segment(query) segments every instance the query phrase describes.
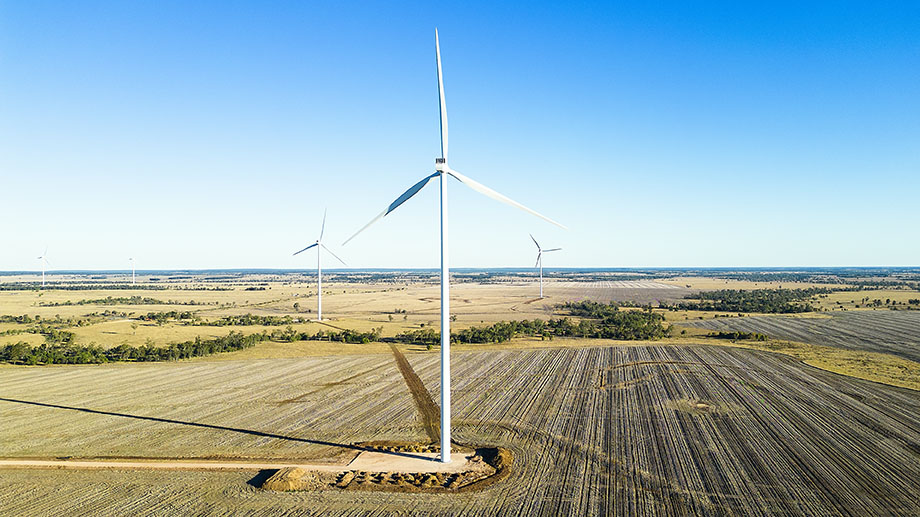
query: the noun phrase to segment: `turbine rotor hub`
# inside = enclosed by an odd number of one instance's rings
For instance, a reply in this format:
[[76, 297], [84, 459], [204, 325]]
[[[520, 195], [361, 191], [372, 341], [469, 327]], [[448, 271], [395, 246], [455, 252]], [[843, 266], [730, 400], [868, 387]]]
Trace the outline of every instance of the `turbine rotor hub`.
[[448, 169], [447, 162], [445, 158], [436, 158], [435, 161], [435, 170], [439, 172], [446, 172]]

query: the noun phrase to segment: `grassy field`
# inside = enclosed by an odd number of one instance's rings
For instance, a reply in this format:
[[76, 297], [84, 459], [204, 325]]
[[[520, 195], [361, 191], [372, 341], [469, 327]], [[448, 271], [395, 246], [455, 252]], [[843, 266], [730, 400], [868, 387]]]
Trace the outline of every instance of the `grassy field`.
[[[782, 355], [734, 348], [706, 346], [635, 346], [516, 350], [458, 351], [454, 358], [454, 422], [456, 439], [461, 443], [503, 445], [516, 455], [511, 477], [481, 493], [442, 495], [343, 492], [332, 489], [286, 494], [263, 492], [246, 483], [255, 473], [180, 473], [5, 470], [0, 485], [0, 504], [6, 513], [54, 514], [96, 511], [114, 514], [213, 514], [251, 512], [308, 515], [317, 512], [346, 515], [407, 510], [430, 514], [622, 515], [661, 514], [764, 515], [874, 514], [911, 515], [920, 512], [916, 494], [920, 488], [920, 401], [915, 393], [827, 373]], [[0, 455], [10, 457], [99, 456], [325, 458], [351, 453], [338, 445], [370, 439], [427, 440], [422, 421], [391, 353], [332, 357], [4, 369], [0, 405]], [[438, 391], [438, 354], [408, 352], [409, 363], [434, 396]]]
[[[859, 310], [888, 309], [889, 304], [884, 303], [888, 300], [898, 303], [898, 308], [910, 307], [909, 300], [920, 300], [920, 292], [912, 290], [902, 290], [886, 289], [880, 290], [841, 292], [831, 293], [815, 299], [815, 306], [827, 310]], [[877, 301], [880, 307], [867, 307], [867, 305]], [[914, 309], [920, 309], [920, 304], [914, 304]]]
[[709, 290], [732, 289], [748, 290], [755, 289], [777, 289], [781, 288], [792, 289], [804, 289], [814, 287], [838, 287], [838, 284], [830, 284], [807, 282], [781, 282], [783, 281], [760, 282], [726, 279], [709, 277], [693, 276], [677, 277], [659, 280], [660, 282], [676, 286], [680, 286], [692, 291]]
[[[193, 339], [227, 335], [232, 330], [250, 332], [273, 331], [272, 327], [213, 327], [184, 325], [174, 321], [161, 325], [137, 321], [138, 317], [151, 312], [188, 311], [206, 322], [233, 315], [290, 316], [307, 320], [315, 318], [316, 302], [315, 285], [306, 283], [290, 284], [277, 283], [262, 291], [247, 291], [245, 286], [237, 286], [227, 291], [122, 290], [64, 291], [0, 291], [0, 314], [39, 316], [44, 319], [92, 318], [92, 324], [67, 329], [75, 334], [75, 344], [111, 347], [123, 344], [138, 345], [149, 343], [161, 345]], [[502, 321], [553, 317], [555, 304], [577, 299], [630, 301], [639, 295], [650, 296], [660, 292], [684, 295], [681, 289], [659, 289], [658, 284], [649, 282], [611, 283], [578, 283], [577, 287], [555, 287], [548, 281], [545, 299], [536, 298], [535, 284], [518, 282], [513, 284], [485, 285], [465, 283], [454, 286], [451, 293], [452, 314], [456, 317], [456, 328]], [[439, 324], [439, 286], [420, 282], [406, 285], [374, 284], [324, 284], [324, 316], [333, 327], [364, 331], [383, 326], [383, 336], [391, 337], [400, 332]], [[67, 305], [50, 307], [41, 305], [104, 299], [108, 297], [147, 297], [173, 303], [150, 305], [108, 304]], [[314, 324], [302, 324], [293, 327], [312, 332], [327, 328]], [[29, 327], [6, 323], [4, 329]], [[183, 305], [192, 302], [206, 305]]]
[[[79, 345], [95, 344], [103, 347], [157, 345], [225, 336], [232, 331], [247, 333], [273, 332], [283, 327], [190, 325], [177, 321], [158, 324], [137, 319], [143, 314], [170, 311], [192, 312], [203, 324], [231, 315], [288, 316], [306, 321], [313, 317], [316, 300], [315, 286], [309, 282], [260, 282], [235, 285], [224, 291], [153, 290], [149, 289], [67, 291], [51, 289], [43, 291], [0, 291], [0, 314], [27, 314], [44, 318], [82, 318], [91, 322], [80, 326], [64, 325]], [[499, 321], [559, 317], [555, 305], [567, 300], [626, 301], [668, 295], [658, 300], [682, 299], [690, 290], [654, 281], [547, 282], [545, 299], [532, 298], [535, 283], [518, 280], [493, 284], [459, 283], [452, 290], [452, 311], [456, 318], [454, 329]], [[809, 341], [802, 332], [789, 332], [793, 327], [819, 329], [818, 334], [826, 334], [824, 327], [842, 320], [823, 321], [830, 313], [802, 313], [793, 318], [810, 320], [788, 326], [787, 332], [764, 332], [785, 341], [742, 345], [789, 354], [811, 365], [896, 386], [918, 388], [915, 338], [909, 333], [919, 325], [910, 323], [900, 331], [901, 346], [875, 346], [872, 336], [894, 311], [871, 311], [879, 316], [869, 323], [856, 325], [855, 331], [869, 334], [854, 340], [848, 330], [835, 341]], [[326, 283], [324, 306], [329, 321], [291, 324], [294, 330], [311, 333], [343, 329], [362, 331], [381, 328], [383, 337], [392, 337], [401, 332], [438, 325], [439, 287], [423, 281], [404, 284], [378, 283], [372, 284]], [[316, 356], [335, 354], [387, 353], [387, 347], [381, 344], [349, 345], [313, 341], [301, 343], [265, 342], [252, 349], [227, 354], [220, 360]], [[765, 331], [753, 323], [779, 321], [771, 318], [738, 318], [738, 314], [709, 311], [662, 311], [668, 322], [680, 325], [701, 323], [706, 328]], [[0, 345], [24, 341], [34, 346], [43, 343], [42, 335], [23, 333], [0, 336]], [[160, 304], [133, 305], [120, 303], [79, 304], [87, 300], [124, 299], [135, 297], [164, 301]], [[521, 338], [494, 348], [521, 348], [553, 346], [533, 339]], [[703, 278], [698, 286], [741, 287], [746, 283]], [[668, 344], [687, 344], [690, 337], [698, 342], [706, 337], [692, 331], [686, 336], [675, 333]], [[579, 343], [568, 340], [565, 346], [631, 345], [623, 342], [601, 341]], [[31, 326], [1, 322], [0, 332], [12, 329], [27, 329]], [[906, 361], [885, 354], [897, 353], [896, 347]], [[862, 293], [836, 293], [841, 294], [866, 296]], [[72, 304], [53, 307], [42, 306], [52, 304]], [[805, 346], [804, 340], [818, 346]], [[257, 286], [265, 290], [246, 290]]]
[[[164, 290], [142, 289], [73, 291], [50, 289], [39, 291], [0, 291], [0, 314], [37, 316], [46, 319], [91, 319], [90, 324], [67, 329], [75, 334], [75, 344], [109, 347], [120, 345], [166, 344], [193, 339], [218, 337], [242, 328], [190, 326], [174, 322], [158, 325], [137, 321], [143, 314], [170, 311], [190, 312], [205, 322], [233, 315], [288, 316], [308, 320], [315, 317], [316, 291], [313, 282], [264, 282], [234, 285], [223, 291]], [[545, 299], [538, 299], [535, 282], [518, 280], [494, 284], [459, 283], [452, 288], [451, 305], [457, 328], [503, 321], [555, 317], [554, 305], [566, 301], [590, 300], [641, 303], [676, 302], [699, 289], [776, 287], [761, 283], [692, 277], [664, 280], [575, 282], [569, 281], [547, 281]], [[324, 315], [334, 327], [364, 331], [383, 326], [383, 336], [390, 337], [400, 332], [439, 324], [439, 286], [429, 283], [413, 282], [405, 284], [324, 283]], [[839, 309], [866, 296], [904, 302], [920, 294], [908, 291], [872, 291], [851, 293], [835, 293], [815, 300], [822, 308]], [[678, 322], [738, 315], [734, 313], [706, 311], [665, 311], [667, 321]], [[116, 298], [142, 297], [164, 302], [155, 304], [82, 303], [110, 296]], [[314, 332], [323, 327], [305, 324], [295, 328]], [[1, 323], [0, 331], [28, 326]], [[273, 331], [270, 327], [252, 327], [244, 330], [254, 332]], [[9, 336], [0, 336], [1, 343], [16, 342]], [[786, 287], [805, 287], [814, 285], [785, 283]], [[24, 341], [34, 344], [40, 342], [33, 336]], [[246, 290], [263, 286], [264, 290]]]

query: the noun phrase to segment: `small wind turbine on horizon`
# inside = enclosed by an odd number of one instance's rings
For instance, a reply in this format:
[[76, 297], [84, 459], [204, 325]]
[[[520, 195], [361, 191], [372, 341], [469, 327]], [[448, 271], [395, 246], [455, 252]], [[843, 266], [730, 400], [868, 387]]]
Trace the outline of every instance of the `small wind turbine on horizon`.
[[44, 251], [37, 259], [40, 260], [42, 271], [42, 282], [41, 286], [45, 288], [45, 278], [46, 266], [50, 265], [50, 261], [48, 261], [47, 256], [47, 245]]
[[529, 235], [537, 247], [538, 251], [537, 260], [536, 258], [535, 268], [539, 267], [540, 277], [540, 299], [544, 298], [543, 291], [543, 273], [542, 254], [549, 252], [558, 251], [563, 248], [542, 249], [538, 242], [535, 239], [532, 234]]
[[136, 285], [136, 277], [135, 260], [132, 256], [129, 260], [131, 262], [132, 270], [132, 285]]
[[322, 322], [322, 279], [321, 258], [322, 252], [320, 248], [322, 248], [344, 265], [347, 266], [345, 262], [331, 251], [322, 241], [326, 218], [326, 212], [325, 210], [319, 238], [315, 242], [315, 243], [293, 254], [295, 256], [303, 252], [313, 248], [317, 248], [317, 269], [318, 291], [318, 304], [317, 308], [318, 316], [317, 320]]
[[450, 168], [447, 163], [448, 151], [448, 127], [445, 96], [443, 82], [438, 33], [436, 28], [436, 53], [440, 114], [441, 146], [441, 157], [435, 159], [435, 172], [427, 176], [411, 187], [390, 204], [387, 208], [343, 243], [343, 246], [374, 223], [390, 213], [416, 194], [433, 178], [438, 177], [440, 184], [441, 258], [441, 272], [440, 276], [441, 292], [441, 419], [441, 461], [446, 463], [451, 461], [450, 418], [451, 411], [450, 400], [450, 332], [448, 241], [447, 195], [446, 187], [447, 177], [451, 176], [477, 192], [520, 209], [565, 229], [562, 225], [469, 178]]

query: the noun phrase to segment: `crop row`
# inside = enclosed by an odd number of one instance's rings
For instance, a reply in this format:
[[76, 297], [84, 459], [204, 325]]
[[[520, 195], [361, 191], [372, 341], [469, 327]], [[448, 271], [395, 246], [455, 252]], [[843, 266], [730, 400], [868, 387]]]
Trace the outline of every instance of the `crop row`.
[[762, 333], [777, 339], [783, 339], [848, 349], [893, 354], [920, 363], [920, 313], [904, 311], [850, 311], [836, 314], [829, 318], [800, 318], [771, 316], [717, 319], [687, 322], [688, 325], [719, 331], [738, 331]]
[[[95, 490], [93, 504], [116, 508], [128, 501], [146, 501], [165, 514], [151, 494], [169, 498], [174, 513], [266, 512], [279, 513], [383, 514], [401, 509], [429, 514], [612, 515], [772, 515], [885, 514], [916, 515], [920, 510], [920, 398], [913, 392], [826, 373], [781, 355], [726, 347], [635, 346], [456, 352], [453, 356], [454, 438], [464, 444], [504, 446], [516, 456], [511, 477], [481, 493], [442, 495], [341, 492], [333, 489], [292, 494], [263, 493], [245, 484], [246, 476], [224, 473], [177, 474], [168, 480], [155, 473], [131, 472], [131, 483], [116, 490]], [[0, 456], [189, 456], [320, 457], [352, 451], [335, 445], [367, 440], [426, 440], [421, 418], [391, 355], [238, 362], [104, 365], [100, 367], [5, 368], [0, 386]], [[30, 502], [62, 512], [77, 510], [76, 502], [100, 475], [71, 471], [62, 486], [63, 474], [42, 472], [8, 477], [0, 488], [0, 505], [13, 514], [35, 509]], [[439, 388], [438, 355], [420, 353], [405, 356], [436, 401]], [[53, 496], [42, 489], [54, 483]], [[90, 413], [65, 407], [97, 410]]]

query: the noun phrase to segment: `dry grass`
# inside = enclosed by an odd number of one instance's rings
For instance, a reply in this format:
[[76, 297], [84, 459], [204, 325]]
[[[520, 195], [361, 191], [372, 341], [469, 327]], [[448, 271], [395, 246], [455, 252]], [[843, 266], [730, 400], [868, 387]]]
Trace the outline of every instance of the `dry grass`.
[[[174, 322], [159, 326], [139, 321], [136, 329], [132, 325], [136, 316], [150, 312], [189, 311], [207, 321], [230, 315], [253, 314], [267, 316], [289, 316], [308, 319], [316, 316], [316, 293], [313, 284], [276, 284], [266, 291], [245, 291], [242, 286], [229, 291], [160, 291], [148, 290], [110, 291], [0, 291], [0, 313], [14, 315], [26, 314], [46, 318], [79, 318], [106, 311], [128, 313], [128, 317], [95, 318], [99, 321], [89, 326], [69, 328], [76, 335], [75, 344], [111, 347], [122, 344], [141, 345], [151, 342], [160, 345], [193, 339], [222, 336], [233, 330], [247, 332], [272, 331], [278, 327], [219, 327], [189, 326]], [[439, 286], [416, 283], [403, 286], [384, 284], [344, 284], [326, 283], [324, 287], [324, 315], [332, 327], [366, 331], [383, 326], [383, 336], [391, 337], [406, 330], [439, 325]], [[456, 318], [455, 329], [501, 321], [554, 317], [554, 305], [571, 299], [556, 292], [549, 281], [546, 290], [547, 298], [535, 299], [533, 283], [486, 285], [467, 283], [452, 286], [452, 313]], [[181, 305], [80, 305], [40, 308], [39, 303], [102, 299], [108, 296], [129, 297], [135, 295], [165, 300], [194, 301], [220, 304], [199, 306]], [[620, 289], [586, 284], [578, 289], [578, 298], [600, 300], [629, 299], [642, 289]], [[312, 333], [328, 327], [311, 323], [294, 325], [295, 329]], [[572, 288], [559, 288], [559, 292], [572, 294]], [[5, 324], [7, 328], [18, 328], [13, 324]]]
[[[877, 310], [887, 310], [887, 306], [883, 304], [887, 300], [897, 301], [900, 305], [899, 308], [906, 307], [910, 299], [920, 299], [920, 292], [909, 290], [868, 290], [866, 291], [840, 292], [830, 293], [825, 297], [817, 298], [811, 303], [817, 307], [829, 310], [839, 310], [844, 309], [851, 310], [874, 310], [871, 308], [866, 308], [863, 299], [868, 297], [870, 302], [876, 300], [880, 300], [883, 305]], [[920, 308], [920, 305], [915, 305], [914, 308]], [[863, 306], [857, 309], [857, 305]]]
[[[173, 310], [191, 311], [208, 321], [225, 315], [250, 313], [277, 316], [311, 317], [316, 302], [314, 285], [307, 283], [275, 284], [265, 291], [245, 291], [242, 286], [230, 291], [177, 291], [173, 290], [87, 291], [0, 292], [0, 300], [6, 314], [40, 314], [44, 317], [63, 316], [82, 316], [106, 310], [140, 313]], [[325, 289], [324, 313], [333, 318], [326, 323], [305, 323], [292, 325], [296, 330], [310, 332], [347, 328], [364, 331], [383, 326], [383, 336], [391, 337], [403, 331], [438, 325], [439, 286], [419, 283], [397, 286], [386, 284], [332, 284]], [[459, 284], [452, 288], [452, 311], [457, 317], [454, 329], [500, 321], [554, 317], [553, 306], [565, 300], [558, 293], [571, 291], [570, 283], [547, 283], [547, 298], [540, 300], [532, 297], [534, 284], [527, 282], [495, 285]], [[885, 350], [846, 350], [845, 342], [822, 347], [804, 344], [794, 336], [778, 336], [789, 341], [767, 345], [742, 345], [781, 352], [830, 371], [898, 386], [917, 388], [915, 362], [904, 362], [885, 354]], [[258, 326], [236, 327], [191, 326], [174, 323], [159, 325], [122, 318], [111, 318], [89, 326], [71, 328], [78, 344], [96, 344], [100, 346], [159, 344], [223, 336], [232, 331], [248, 333], [271, 332], [279, 328]], [[379, 343], [355, 345], [310, 341], [293, 343], [266, 342], [249, 349], [195, 361], [225, 361], [388, 353], [388, 346]], [[168, 300], [215, 302], [220, 305], [189, 306], [185, 305], [35, 307], [38, 302], [126, 297], [136, 295]], [[460, 346], [457, 350], [509, 349], [600, 346], [637, 346], [636, 342], [562, 340], [542, 341], [537, 338], [522, 338], [503, 344]], [[721, 325], [738, 320], [737, 315], [704, 311], [662, 311], [669, 322], [694, 324], [702, 319]], [[631, 296], [639, 284], [654, 287], [654, 283], [630, 283], [628, 289], [612, 287], [620, 283], [579, 284], [579, 295], [603, 299]], [[759, 284], [695, 278], [700, 282], [693, 287], [765, 287]], [[34, 334], [0, 336], [0, 345], [22, 341], [35, 345], [42, 343], [42, 337]], [[665, 343], [678, 345], [699, 342], [698, 333], [668, 339]], [[870, 296], [889, 296], [900, 301], [916, 294], [899, 291], [869, 292]], [[827, 314], [805, 313], [794, 318], [827, 318]], [[838, 293], [832, 296], [866, 296], [862, 293]], [[17, 328], [17, 324], [4, 324], [0, 330]], [[424, 351], [419, 347], [404, 347], [410, 351]], [[396, 309], [405, 310], [407, 314], [395, 313]], [[733, 317], [714, 319], [718, 315]]]
[[697, 277], [678, 277], [660, 280], [661, 282], [673, 285], [680, 286], [693, 290], [708, 290], [731, 289], [747, 290], [756, 289], [776, 289], [781, 288], [794, 289], [798, 288], [803, 289], [811, 287], [839, 287], [839, 284], [828, 284], [804, 282], [758, 282], [723, 279], [707, 277]]
[[24, 342], [32, 346], [38, 346], [45, 342], [44, 337], [38, 334], [20, 333], [21, 334], [7, 335], [0, 336], [0, 346], [22, 342]]

